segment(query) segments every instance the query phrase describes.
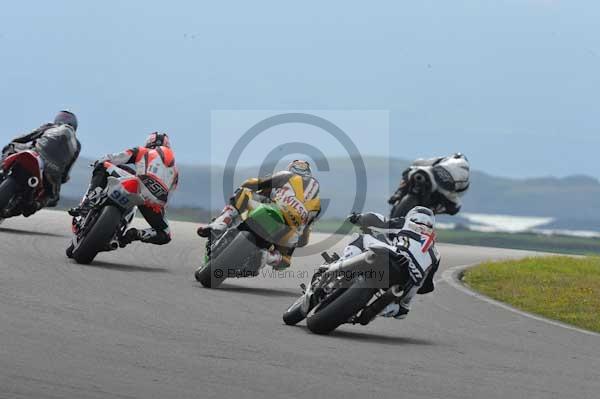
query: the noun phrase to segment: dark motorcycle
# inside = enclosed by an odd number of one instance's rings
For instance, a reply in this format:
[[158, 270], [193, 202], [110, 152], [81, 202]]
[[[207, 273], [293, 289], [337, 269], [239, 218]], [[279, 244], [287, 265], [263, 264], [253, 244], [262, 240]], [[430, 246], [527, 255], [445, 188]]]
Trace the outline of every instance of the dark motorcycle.
[[9, 156], [3, 161], [1, 166], [3, 179], [0, 185], [0, 221], [4, 219], [20, 215], [35, 207], [36, 202], [41, 202], [46, 194], [44, 188], [43, 179], [44, 173], [44, 161], [36, 151], [26, 150], [14, 154]]
[[390, 218], [396, 218], [403, 217], [413, 208], [417, 206], [427, 206], [431, 201], [431, 196], [434, 190], [435, 180], [433, 176], [427, 171], [422, 169], [415, 172], [408, 180], [408, 182], [402, 182], [406, 186], [401, 186], [392, 198], [393, 201], [390, 213]]

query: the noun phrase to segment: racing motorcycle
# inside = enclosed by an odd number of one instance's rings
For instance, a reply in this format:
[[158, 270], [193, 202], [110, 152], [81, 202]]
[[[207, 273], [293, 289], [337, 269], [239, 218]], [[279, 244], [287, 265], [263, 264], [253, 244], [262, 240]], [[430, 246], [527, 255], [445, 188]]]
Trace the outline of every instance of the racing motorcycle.
[[[77, 263], [88, 264], [92, 262], [99, 252], [112, 251], [124, 246], [122, 240], [137, 211], [137, 206], [145, 204], [149, 188], [161, 189], [159, 184], [152, 184], [152, 178], [148, 176], [136, 176], [132, 170], [124, 166], [117, 166], [109, 162], [103, 162], [109, 176], [106, 187], [100, 195], [92, 201], [90, 210], [85, 215], [74, 217], [72, 223], [73, 236], [72, 241], [66, 252], [67, 257], [74, 259]], [[163, 194], [153, 192], [152, 194], [158, 198]], [[167, 190], [163, 190], [165, 196]]]
[[8, 156], [1, 164], [0, 181], [0, 222], [4, 219], [16, 216], [23, 214], [26, 210], [35, 207], [35, 202], [43, 200], [45, 193], [43, 181], [44, 171], [44, 161], [37, 152], [30, 150], [26, 150]]
[[386, 238], [374, 233], [366, 226], [361, 226], [362, 235], [370, 244], [362, 254], [342, 260], [338, 254], [321, 253], [324, 263], [313, 276], [309, 287], [303, 284], [301, 286], [303, 293], [283, 314], [283, 320], [288, 325], [295, 325], [306, 318], [309, 330], [317, 334], [329, 334], [341, 325], [345, 323], [367, 325], [389, 304], [402, 297], [410, 285], [409, 264], [404, 256], [398, 253], [396, 247], [389, 244]]
[[450, 194], [461, 196], [469, 189], [470, 169], [467, 158], [462, 153], [456, 153], [451, 156], [427, 160], [421, 160], [403, 173], [403, 180], [399, 188], [391, 198], [389, 202], [393, 205], [390, 214], [390, 218], [404, 217], [409, 210], [416, 206], [426, 206], [435, 211], [439, 202], [438, 195], [441, 194], [446, 197]]
[[[419, 169], [410, 175], [407, 183], [401, 183], [406, 185], [409, 187], [400, 187], [395, 195], [395, 201], [390, 212], [390, 218], [405, 217], [408, 211], [417, 206], [430, 203], [430, 198], [436, 186], [436, 182], [434, 177], [431, 172], [425, 169]], [[402, 195], [403, 191], [406, 194]]]
[[240, 278], [257, 276], [264, 265], [261, 249], [269, 249], [289, 232], [289, 228], [279, 207], [268, 203], [263, 203], [249, 211], [242, 213], [237, 221], [219, 236], [211, 237], [207, 240], [204, 264], [195, 271], [195, 279], [205, 287], [210, 288], [217, 288], [226, 278]]

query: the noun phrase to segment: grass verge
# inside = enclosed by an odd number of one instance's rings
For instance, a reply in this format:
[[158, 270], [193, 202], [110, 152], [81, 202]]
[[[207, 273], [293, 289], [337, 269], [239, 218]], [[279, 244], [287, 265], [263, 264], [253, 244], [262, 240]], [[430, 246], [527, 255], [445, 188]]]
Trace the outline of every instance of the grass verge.
[[474, 289], [492, 298], [509, 304], [519, 309], [571, 324], [592, 331], [600, 332], [600, 257], [575, 258], [560, 256], [549, 257], [529, 258], [521, 260], [485, 263], [467, 270], [463, 278], [464, 282]]

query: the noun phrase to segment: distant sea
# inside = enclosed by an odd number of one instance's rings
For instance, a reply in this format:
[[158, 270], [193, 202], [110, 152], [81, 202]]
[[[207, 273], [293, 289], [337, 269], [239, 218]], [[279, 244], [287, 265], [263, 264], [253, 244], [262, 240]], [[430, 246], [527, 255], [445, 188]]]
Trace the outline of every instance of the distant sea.
[[584, 230], [554, 229], [543, 227], [551, 223], [556, 219], [549, 217], [534, 217], [506, 215], [471, 213], [466, 213], [460, 212], [461, 223], [447, 222], [452, 219], [444, 218], [444, 222], [438, 224], [439, 228], [452, 229], [462, 226], [474, 231], [489, 232], [497, 232], [518, 233], [527, 232], [550, 235], [561, 235], [581, 237], [600, 237], [600, 231]]

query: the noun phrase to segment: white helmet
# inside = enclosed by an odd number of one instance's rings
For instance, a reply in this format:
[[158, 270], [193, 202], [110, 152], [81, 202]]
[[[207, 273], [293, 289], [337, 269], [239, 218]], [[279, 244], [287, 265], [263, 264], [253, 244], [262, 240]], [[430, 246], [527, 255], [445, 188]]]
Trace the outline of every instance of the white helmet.
[[430, 209], [422, 206], [418, 206], [413, 208], [407, 213], [405, 217], [405, 221], [404, 225], [402, 229], [411, 231], [420, 234], [431, 235], [434, 233], [435, 219], [433, 211]]
[[470, 173], [470, 167], [468, 159], [462, 153], [458, 153], [445, 158], [432, 168], [432, 172], [439, 187], [444, 190], [449, 192], [453, 192], [461, 196], [466, 192], [469, 187]]

